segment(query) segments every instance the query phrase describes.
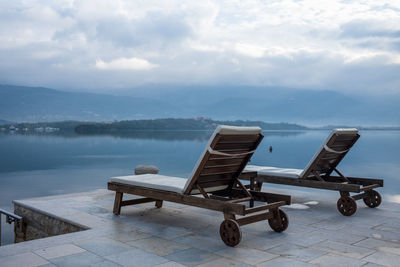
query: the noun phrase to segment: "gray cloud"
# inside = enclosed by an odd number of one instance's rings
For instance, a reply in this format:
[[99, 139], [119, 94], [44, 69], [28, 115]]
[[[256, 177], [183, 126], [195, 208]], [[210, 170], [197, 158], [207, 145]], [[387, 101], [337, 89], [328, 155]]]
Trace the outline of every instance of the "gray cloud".
[[0, 3], [0, 83], [42, 86], [71, 90], [84, 90], [105, 92], [149, 84], [214, 85], [228, 84], [266, 86], [282, 86], [298, 88], [326, 89], [363, 94], [400, 93], [399, 67], [400, 63], [400, 29], [399, 4], [383, 0], [378, 3], [332, 1], [323, 6], [306, 1], [275, 1], [246, 3], [226, 1], [217, 2], [170, 1], [142, 2], [118, 0], [114, 1], [56, 1], [26, 3], [18, 0]]
[[393, 28], [389, 28], [385, 21], [379, 20], [354, 20], [356, 21], [351, 21], [340, 26], [341, 34], [340, 32], [340, 37], [345, 38], [361, 38], [376, 37], [381, 38], [379, 37], [394, 38], [400, 38], [400, 26]]
[[160, 13], [152, 12], [141, 19], [130, 20], [125, 18], [118, 17], [100, 21], [96, 28], [96, 37], [101, 41], [111, 42], [118, 46], [129, 46], [148, 45], [152, 46], [155, 43], [163, 45], [179, 41], [190, 36], [191, 30], [182, 17], [177, 15], [165, 15]]

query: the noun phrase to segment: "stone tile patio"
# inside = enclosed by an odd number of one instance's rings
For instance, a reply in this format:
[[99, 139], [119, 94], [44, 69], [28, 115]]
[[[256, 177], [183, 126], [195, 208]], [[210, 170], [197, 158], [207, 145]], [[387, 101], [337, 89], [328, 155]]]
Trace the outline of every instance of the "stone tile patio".
[[[326, 266], [400, 266], [400, 204], [384, 202], [378, 209], [369, 209], [359, 200], [357, 213], [351, 217], [344, 217], [336, 211], [336, 201], [322, 201], [311, 194], [306, 198], [294, 194], [292, 203], [299, 204], [284, 208], [289, 216], [289, 228], [283, 233], [275, 233], [269, 227], [267, 222], [261, 222], [242, 227], [243, 238], [241, 243], [235, 248], [226, 247], [219, 237], [219, 226], [223, 219], [222, 213], [166, 202], [161, 209], [156, 209], [153, 203], [124, 207], [120, 216], [114, 216], [112, 212], [114, 193], [106, 190], [98, 190], [90, 192], [22, 200], [21, 203], [32, 206], [48, 214], [53, 214], [88, 227], [89, 230], [46, 238], [0, 247], [0, 266], [161, 266]], [[278, 190], [282, 193], [293, 194], [291, 190]]]

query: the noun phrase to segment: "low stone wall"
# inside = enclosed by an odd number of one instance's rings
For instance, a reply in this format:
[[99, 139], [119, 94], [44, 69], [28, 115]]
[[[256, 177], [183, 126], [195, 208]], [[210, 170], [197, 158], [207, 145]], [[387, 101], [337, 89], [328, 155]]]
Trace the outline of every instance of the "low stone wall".
[[22, 217], [24, 221], [24, 227], [21, 229], [15, 229], [16, 236], [15, 241], [16, 243], [35, 239], [64, 234], [80, 231], [88, 229], [84, 227], [62, 219], [58, 217], [43, 213], [39, 210], [25, 206], [19, 204], [14, 202], [14, 213]]

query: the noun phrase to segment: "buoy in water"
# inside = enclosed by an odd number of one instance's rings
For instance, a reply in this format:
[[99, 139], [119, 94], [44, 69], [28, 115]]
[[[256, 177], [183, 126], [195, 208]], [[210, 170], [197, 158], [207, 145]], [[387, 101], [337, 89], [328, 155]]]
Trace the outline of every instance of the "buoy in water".
[[269, 152], [272, 153], [273, 149], [271, 145], [269, 148]]

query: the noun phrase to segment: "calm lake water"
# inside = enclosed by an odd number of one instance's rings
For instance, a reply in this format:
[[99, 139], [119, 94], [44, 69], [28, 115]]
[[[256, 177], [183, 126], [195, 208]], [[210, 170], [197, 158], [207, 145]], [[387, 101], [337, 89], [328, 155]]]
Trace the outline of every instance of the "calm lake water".
[[[212, 132], [200, 131], [180, 132], [138, 132], [134, 134], [122, 134], [118, 136], [30, 136], [5, 134], [0, 133], [0, 208], [13, 210], [11, 201], [17, 199], [86, 191], [106, 187], [107, 180], [112, 176], [133, 174], [135, 166], [142, 164], [150, 164], [158, 166], [162, 174], [187, 178]], [[381, 178], [385, 180], [385, 187], [379, 190], [387, 200], [400, 200], [400, 131], [360, 131], [361, 137], [339, 166], [343, 174], [350, 176]], [[266, 131], [264, 139], [250, 164], [297, 168], [304, 168], [315, 152], [328, 135], [330, 131]], [[3, 229], [3, 244], [12, 242], [12, 236]], [[284, 187], [288, 189], [303, 190], [314, 190], [297, 187]], [[336, 197], [337, 192], [323, 191]], [[269, 146], [273, 147], [273, 153], [268, 152]], [[274, 187], [283, 187], [278, 185], [268, 185]]]

